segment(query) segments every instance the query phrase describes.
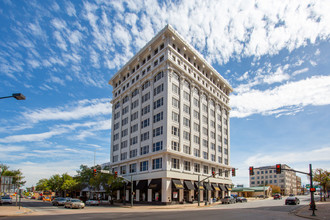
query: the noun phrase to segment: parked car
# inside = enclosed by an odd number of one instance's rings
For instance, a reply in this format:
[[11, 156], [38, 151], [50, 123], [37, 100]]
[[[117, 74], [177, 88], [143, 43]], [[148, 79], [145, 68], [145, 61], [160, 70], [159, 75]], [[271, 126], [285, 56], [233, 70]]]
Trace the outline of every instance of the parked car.
[[241, 202], [239, 203], [247, 202], [247, 199], [244, 197], [237, 197], [236, 200], [236, 202]]
[[227, 196], [225, 197], [221, 200], [222, 204], [229, 204], [236, 203], [236, 199], [232, 196]]
[[276, 200], [277, 199], [282, 199], [282, 195], [280, 194], [276, 194], [272, 197]]
[[67, 202], [67, 199], [62, 197], [58, 197], [56, 198], [52, 201], [52, 205], [55, 206], [64, 206], [65, 202]]
[[65, 208], [69, 208], [73, 209], [74, 208], [82, 209], [86, 206], [85, 205], [81, 200], [77, 199], [72, 199], [69, 201], [65, 202], [64, 206]]
[[12, 204], [12, 200], [10, 196], [2, 196], [0, 200], [1, 200], [1, 204]]
[[297, 197], [292, 196], [288, 197], [285, 201], [285, 205], [293, 204], [294, 205], [300, 204], [300, 201]]
[[93, 206], [91, 205], [99, 206], [100, 205], [100, 201], [98, 200], [87, 200], [86, 202], [86, 206], [87, 205]]

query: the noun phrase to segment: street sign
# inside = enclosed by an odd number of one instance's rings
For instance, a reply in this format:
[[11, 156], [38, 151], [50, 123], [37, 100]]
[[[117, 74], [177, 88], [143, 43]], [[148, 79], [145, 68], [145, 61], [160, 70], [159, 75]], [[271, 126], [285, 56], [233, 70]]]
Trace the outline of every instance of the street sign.
[[110, 171], [108, 170], [101, 170], [101, 174], [102, 173], [110, 174]]

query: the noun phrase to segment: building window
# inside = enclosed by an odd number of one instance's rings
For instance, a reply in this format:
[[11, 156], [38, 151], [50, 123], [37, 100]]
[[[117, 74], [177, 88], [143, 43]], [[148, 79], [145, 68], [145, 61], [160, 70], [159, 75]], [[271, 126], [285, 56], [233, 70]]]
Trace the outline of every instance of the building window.
[[148, 145], [141, 147], [141, 155], [148, 154], [149, 152], [149, 145]]
[[195, 123], [194, 124], [194, 130], [198, 132], [199, 132], [200, 128], [199, 124]]
[[228, 159], [225, 159], [225, 165], [228, 165]]
[[142, 129], [150, 125], [150, 119], [149, 118], [144, 120], [141, 122], [141, 129]]
[[161, 169], [162, 167], [162, 158], [156, 158], [158, 159], [153, 159], [152, 162], [152, 169], [155, 169], [153, 170], [157, 169]]
[[188, 101], [190, 101], [190, 94], [188, 92], [184, 91], [183, 96], [184, 99]]
[[186, 171], [190, 171], [191, 170], [190, 166], [190, 162], [188, 161], [184, 161], [184, 170]]
[[123, 100], [123, 104], [127, 102], [128, 100], [129, 102], [129, 97], [127, 96], [125, 96]]
[[195, 148], [194, 151], [194, 156], [196, 157], [200, 157], [200, 150]]
[[188, 114], [190, 114], [190, 107], [189, 106], [184, 104], [183, 107], [183, 111]]
[[164, 90], [164, 84], [162, 84], [160, 85], [155, 88], [154, 89], [154, 96], [158, 95], [160, 93]]
[[160, 141], [153, 144], [153, 152], [159, 151], [163, 149], [163, 143], [164, 142]]
[[158, 99], [158, 100], [154, 102], [154, 109], [156, 109], [163, 105], [163, 98], [162, 98]]
[[142, 103], [143, 103], [149, 100], [150, 98], [150, 92], [146, 93], [146, 94], [142, 96]]
[[125, 153], [121, 153], [121, 160], [126, 160], [127, 158], [127, 152], [123, 152]]
[[191, 153], [191, 149], [190, 146], [186, 145], [183, 145], [183, 152], [187, 154], [190, 154]]
[[155, 123], [160, 121], [163, 120], [163, 112], [161, 112], [155, 115], [154, 116], [154, 121], [153, 122]]
[[124, 129], [123, 131], [122, 129], [121, 136], [124, 137], [128, 135], [128, 129]]
[[128, 141], [126, 140], [124, 141], [122, 141], [121, 144], [121, 149], [123, 149], [127, 147], [128, 145]]
[[204, 159], [208, 159], [208, 153], [204, 151], [203, 152], [203, 157]]
[[126, 115], [124, 114], [128, 113], [129, 109], [129, 106], [126, 106], [126, 107], [122, 109], [122, 115]]
[[178, 94], [179, 96], [179, 87], [177, 85], [173, 84], [172, 85], [172, 91], [174, 94]]
[[139, 103], [139, 100], [138, 99], [136, 100], [133, 102], [132, 101], [131, 108], [132, 109], [133, 109], [137, 107], [138, 107]]
[[207, 148], [208, 146], [208, 141], [204, 139], [203, 140], [202, 144], [203, 143], [202, 145]]
[[114, 155], [116, 156], [113, 156], [113, 162], [117, 162], [118, 160], [118, 155]]
[[130, 158], [133, 158], [137, 156], [137, 149], [134, 149], [130, 151]]
[[140, 163], [140, 170], [141, 172], [149, 170], [148, 169], [148, 161], [143, 161], [141, 162]]
[[208, 129], [204, 127], [203, 128], [202, 130], [204, 135], [208, 135]]
[[200, 173], [200, 164], [196, 163], [194, 163], [194, 172]]
[[137, 89], [135, 89], [132, 93], [132, 98], [139, 94], [139, 90]]
[[178, 100], [174, 98], [172, 98], [172, 105], [177, 108], [179, 108], [179, 100]]
[[134, 112], [136, 113], [131, 114], [131, 121], [133, 121], [137, 119], [138, 117], [138, 112]]
[[113, 147], [113, 152], [117, 151], [118, 149], [119, 151], [119, 144], [114, 144]]
[[117, 102], [114, 107], [115, 109], [115, 110], [119, 108], [120, 106], [120, 102]]
[[171, 142], [172, 150], [179, 151], [180, 151], [179, 143], [175, 141], [173, 141]]
[[199, 146], [200, 142], [200, 138], [198, 136], [194, 135], [194, 143], [198, 144]]
[[178, 114], [174, 112], [172, 112], [172, 120], [178, 122], [179, 122], [179, 114]]
[[145, 82], [142, 86], [142, 91], [143, 91], [150, 86], [150, 81]]
[[161, 126], [155, 129], [153, 129], [153, 137], [155, 137], [159, 136], [163, 134], [163, 126]]
[[215, 144], [214, 143], [210, 143], [211, 149], [211, 150], [215, 150]]
[[131, 126], [131, 133], [133, 133], [137, 131], [138, 129], [138, 124], [134, 124], [136, 125]]
[[199, 119], [200, 115], [198, 111], [194, 110], [194, 118]]
[[209, 173], [208, 170], [208, 166], [204, 165], [203, 168], [203, 172], [204, 174], [208, 174]]
[[149, 131], [142, 134], [141, 135], [141, 142], [142, 142], [149, 139], [149, 132]]
[[150, 105], [147, 106], [146, 105], [143, 109], [142, 107], [141, 116], [142, 116], [150, 112]]
[[136, 135], [134, 138], [133, 136], [130, 140], [130, 145], [133, 145], [137, 143], [138, 142], [138, 138]]
[[130, 173], [136, 173], [136, 163], [132, 164], [129, 165], [130, 169]]
[[183, 131], [183, 138], [186, 140], [190, 141], [190, 133], [186, 131]]
[[179, 165], [179, 159], [173, 158], [172, 159], [172, 168], [175, 169], [179, 169], [180, 168]]
[[199, 107], [200, 104], [198, 99], [197, 100], [195, 97], [193, 102], [196, 107]]
[[190, 120], [188, 118], [184, 117], [183, 120], [183, 125], [190, 128]]
[[113, 139], [113, 141], [115, 141], [119, 139], [119, 133], [115, 133], [117, 134], [114, 134]]
[[163, 72], [159, 72], [154, 78], [154, 82], [156, 82], [161, 79], [164, 75]]
[[122, 122], [122, 126], [126, 125], [128, 122], [128, 117], [127, 117], [123, 119]]
[[115, 123], [114, 126], [114, 130], [115, 130], [119, 129], [120, 123], [118, 122], [119, 123]]
[[120, 169], [120, 174], [126, 174], [126, 166], [121, 166]]
[[213, 154], [211, 154], [211, 161], [215, 162], [216, 160], [216, 156]]
[[218, 156], [218, 163], [222, 163], [222, 157], [220, 156]]
[[179, 128], [178, 128], [174, 126], [172, 126], [172, 135], [180, 137], [179, 136]]

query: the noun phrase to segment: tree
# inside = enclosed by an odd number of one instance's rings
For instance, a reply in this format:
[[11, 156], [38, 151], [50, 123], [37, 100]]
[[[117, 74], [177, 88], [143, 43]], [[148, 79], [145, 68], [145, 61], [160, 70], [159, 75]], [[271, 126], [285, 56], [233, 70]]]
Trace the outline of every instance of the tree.
[[315, 181], [319, 183], [322, 186], [323, 190], [324, 201], [326, 201], [326, 196], [325, 196], [327, 188], [330, 184], [330, 172], [326, 170], [320, 169], [315, 169], [313, 173], [313, 181]]
[[39, 191], [43, 191], [50, 190], [49, 181], [48, 179], [44, 178], [45, 179], [40, 179], [36, 185], [36, 190]]
[[58, 174], [54, 174], [56, 175], [51, 176], [48, 181], [49, 181], [49, 185], [50, 189], [51, 190], [57, 194], [61, 191], [62, 181], [61, 176]]
[[267, 185], [270, 186], [272, 188], [272, 192], [273, 194], [277, 193], [281, 193], [281, 188], [279, 186], [273, 185]]
[[70, 196], [72, 197], [72, 193], [75, 189], [76, 191], [76, 188], [78, 184], [78, 182], [74, 179], [71, 177], [72, 178], [67, 178], [63, 183], [61, 188], [65, 193], [65, 195], [68, 190], [70, 192]]
[[13, 181], [12, 183], [14, 186], [15, 184], [17, 188], [19, 188], [25, 184], [26, 182], [27, 181], [23, 181], [24, 177], [22, 173], [19, 169], [17, 170], [9, 170], [9, 166], [2, 164], [0, 164], [2, 171], [1, 175], [4, 176], [11, 176], [13, 177]]

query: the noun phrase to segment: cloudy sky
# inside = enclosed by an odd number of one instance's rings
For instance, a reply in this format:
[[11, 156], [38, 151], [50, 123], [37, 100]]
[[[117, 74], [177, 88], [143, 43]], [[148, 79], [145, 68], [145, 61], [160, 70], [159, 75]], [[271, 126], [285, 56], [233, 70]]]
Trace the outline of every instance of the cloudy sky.
[[[309, 162], [313, 164], [313, 168], [324, 168], [330, 170], [330, 18], [330, 1], [251, 1], [247, 0], [237, 1], [155, 1], [151, 0], [113, 1], [103, 0], [92, 1], [14, 0], [0, 0], [0, 97], [21, 91], [27, 98], [24, 102], [12, 99], [0, 99], [0, 162], [8, 165], [13, 169], [22, 169], [29, 188], [39, 180], [60, 172], [74, 174], [81, 164], [94, 165], [94, 156], [98, 165], [109, 161], [111, 124], [111, 110], [112, 88], [107, 82], [116, 72], [127, 61], [167, 24], [171, 24], [190, 44], [196, 48], [233, 87], [235, 91], [230, 95], [231, 115], [231, 165], [238, 168], [237, 177], [233, 178], [234, 183], [248, 185], [248, 167], [284, 163], [298, 170], [307, 171]], [[307, 183], [307, 178], [302, 176], [303, 183]]]

